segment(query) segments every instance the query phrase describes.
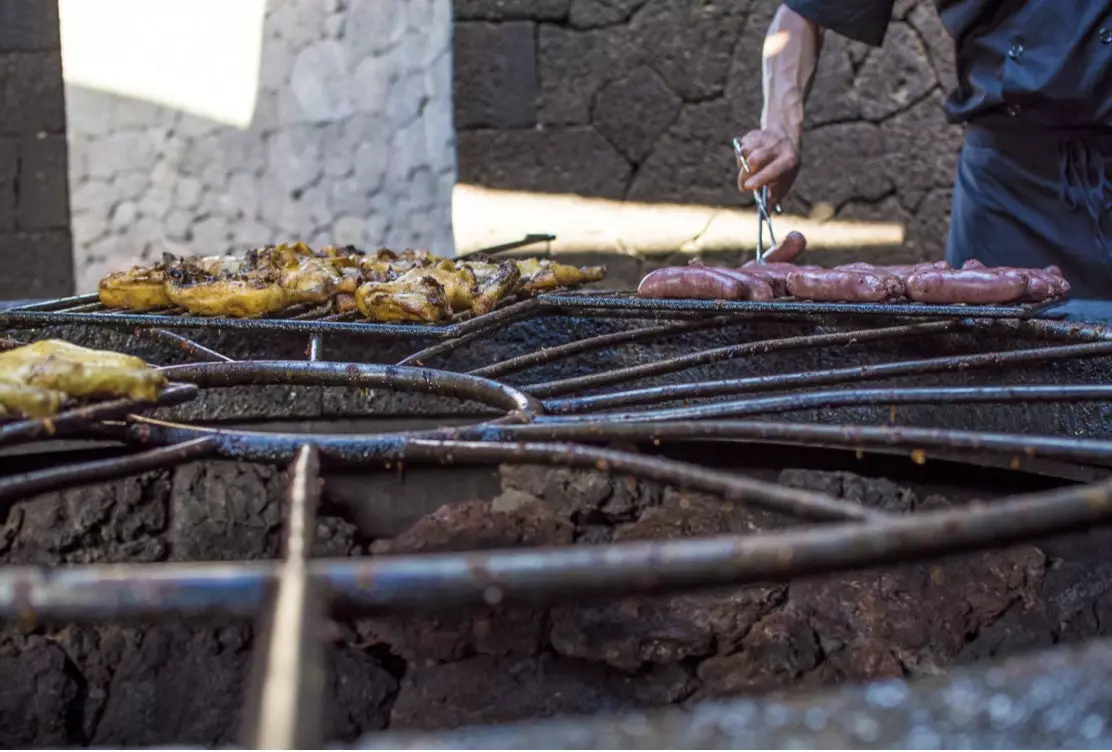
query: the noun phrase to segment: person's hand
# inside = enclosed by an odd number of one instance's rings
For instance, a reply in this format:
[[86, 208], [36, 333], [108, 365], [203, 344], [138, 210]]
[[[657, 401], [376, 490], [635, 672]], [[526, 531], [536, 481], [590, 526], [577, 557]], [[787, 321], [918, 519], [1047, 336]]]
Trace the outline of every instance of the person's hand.
[[752, 173], [747, 173], [739, 163], [738, 187], [741, 192], [746, 193], [759, 190], [766, 185], [769, 189], [769, 206], [775, 206], [788, 194], [798, 174], [801, 164], [798, 150], [793, 141], [777, 132], [766, 130], [754, 130], [746, 134], [741, 140], [742, 152]]

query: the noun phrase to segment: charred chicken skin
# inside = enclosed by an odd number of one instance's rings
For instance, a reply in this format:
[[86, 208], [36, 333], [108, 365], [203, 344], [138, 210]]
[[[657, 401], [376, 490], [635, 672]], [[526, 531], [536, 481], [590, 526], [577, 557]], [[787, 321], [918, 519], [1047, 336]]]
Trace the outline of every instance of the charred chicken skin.
[[[243, 257], [219, 256], [180, 259], [167, 254], [159, 265], [109, 275], [100, 282], [100, 299], [105, 306], [139, 311], [178, 306], [193, 314], [207, 316], [255, 317], [277, 313], [296, 304], [330, 304], [335, 313], [359, 312], [373, 321], [441, 321], [459, 313], [486, 314], [506, 299], [604, 279], [606, 270], [601, 267], [579, 268], [545, 259], [528, 259], [498, 262], [485, 259], [457, 261], [436, 256], [427, 251], [410, 249], [396, 252], [384, 248], [368, 254], [349, 246], [314, 249], [303, 243], [273, 245], [249, 251]], [[385, 298], [396, 294], [400, 299], [392, 304]]]
[[32, 418], [43, 418], [57, 413], [66, 399], [87, 397], [122, 398], [150, 401], [156, 399], [167, 383], [164, 374], [135, 357], [118, 353], [88, 349], [58, 340], [45, 340], [0, 353], [0, 406], [5, 414], [17, 414]]

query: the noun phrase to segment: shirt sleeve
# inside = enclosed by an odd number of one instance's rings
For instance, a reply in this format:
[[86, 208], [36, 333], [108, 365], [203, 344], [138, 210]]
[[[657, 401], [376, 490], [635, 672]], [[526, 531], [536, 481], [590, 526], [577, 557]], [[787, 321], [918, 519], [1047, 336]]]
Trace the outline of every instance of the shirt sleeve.
[[819, 26], [851, 39], [876, 47], [881, 46], [892, 17], [895, 0], [783, 0], [786, 6], [804, 18]]

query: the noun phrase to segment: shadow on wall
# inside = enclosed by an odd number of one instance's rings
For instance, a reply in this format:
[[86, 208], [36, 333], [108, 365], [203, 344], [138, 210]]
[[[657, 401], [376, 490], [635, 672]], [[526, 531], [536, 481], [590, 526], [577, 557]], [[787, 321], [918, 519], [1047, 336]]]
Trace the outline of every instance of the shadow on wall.
[[[193, 27], [162, 35], [151, 29], [153, 13], [169, 28], [180, 23], [167, 4], [146, 4], [146, 0], [97, 0], [99, 24], [89, 25], [84, 12], [61, 5], [70, 149], [70, 181], [78, 290], [92, 290], [100, 274], [163, 252], [213, 253], [287, 239], [360, 244], [452, 248], [451, 191], [455, 181], [455, 140], [451, 119], [451, 0], [356, 0], [346, 3], [316, 0], [268, 0], [255, 21], [260, 44], [232, 56], [196, 54], [198, 50], [225, 43], [220, 34], [251, 36], [251, 28], [221, 27], [222, 3], [212, 0], [181, 6]], [[146, 14], [144, 38], [155, 39], [165, 50], [128, 49], [113, 34], [126, 36], [128, 24], [115, 25], [128, 14]], [[136, 75], [136, 53], [155, 75]], [[254, 79], [243, 89], [244, 72]], [[255, 100], [245, 113], [243, 98]], [[68, 0], [77, 9], [85, 0]]]
[[[749, 200], [737, 196], [730, 138], [758, 125], [761, 102], [760, 55], [764, 35], [779, 0], [539, 0], [527, 4], [492, 0], [455, 0], [455, 108], [461, 183], [502, 190], [581, 195], [616, 200], [734, 207]], [[883, 49], [874, 50], [829, 34], [808, 111], [804, 172], [784, 210], [807, 218], [898, 222], [907, 226], [906, 254], [925, 257], [942, 256], [959, 133], [946, 124], [940, 105], [953, 80], [952, 45], [930, 0], [897, 0], [896, 16]]]

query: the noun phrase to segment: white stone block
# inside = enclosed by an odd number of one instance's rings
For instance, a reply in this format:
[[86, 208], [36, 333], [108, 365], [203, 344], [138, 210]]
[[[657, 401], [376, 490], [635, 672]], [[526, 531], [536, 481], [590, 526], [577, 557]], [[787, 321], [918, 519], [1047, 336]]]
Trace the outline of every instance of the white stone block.
[[148, 171], [154, 168], [158, 156], [151, 143], [144, 133], [137, 131], [121, 131], [102, 138], [90, 141], [87, 153], [89, 176], [99, 178], [110, 177], [119, 172], [132, 170], [137, 171]]
[[150, 174], [143, 172], [125, 172], [116, 175], [112, 183], [112, 188], [116, 199], [129, 200], [138, 200], [150, 185]]
[[257, 187], [258, 182], [254, 175], [243, 172], [236, 172], [231, 175], [228, 182], [227, 193], [236, 211], [246, 217], [253, 217], [257, 215], [259, 204], [258, 191]]
[[137, 204], [140, 212], [147, 216], [160, 220], [164, 219], [173, 206], [173, 195], [168, 189], [152, 186], [147, 191], [140, 199]]
[[403, 4], [394, 0], [350, 0], [347, 13], [347, 27], [345, 38], [350, 40], [359, 57], [380, 55], [398, 45], [404, 37], [406, 26], [406, 13]]
[[194, 223], [192, 227], [192, 240], [191, 245], [199, 254], [222, 254], [228, 252], [231, 231], [227, 222], [221, 217], [206, 217]]
[[70, 188], [70, 204], [73, 214], [81, 213], [95, 215], [106, 221], [110, 210], [116, 199], [114, 198], [115, 192], [113, 186], [106, 181], [96, 180], [88, 180]]
[[404, 156], [392, 154], [390, 150], [377, 143], [367, 142], [360, 145], [355, 152], [354, 176], [361, 192], [365, 195], [374, 194], [382, 188], [388, 171], [393, 161]]
[[128, 230], [137, 218], [138, 212], [138, 208], [136, 203], [132, 201], [124, 201], [117, 204], [112, 211], [109, 222], [112, 231], [118, 233], [122, 233]]
[[363, 58], [356, 67], [352, 84], [354, 109], [358, 112], [381, 115], [385, 110], [394, 80], [398, 73], [394, 58], [385, 56]]
[[294, 62], [290, 80], [290, 87], [298, 101], [303, 116], [309, 121], [315, 123], [325, 123], [344, 118], [352, 113], [352, 92], [344, 47], [338, 41], [327, 39], [310, 44], [299, 52]]
[[363, 219], [356, 216], [346, 215], [338, 218], [332, 225], [332, 233], [333, 243], [337, 245], [354, 245], [361, 246], [365, 244], [366, 240], [367, 225]]
[[363, 190], [362, 185], [355, 177], [350, 178], [342, 178], [326, 181], [329, 198], [329, 206], [330, 212], [337, 215], [342, 214], [353, 214], [360, 215], [367, 210], [368, 200], [367, 192]]
[[323, 172], [322, 151], [319, 136], [314, 128], [306, 126], [293, 126], [273, 135], [268, 143], [265, 180], [276, 180], [279, 186], [289, 191], [297, 191], [303, 189], [317, 180]]
[[186, 241], [190, 227], [193, 220], [193, 213], [182, 208], [175, 208], [167, 216], [164, 222], [165, 235], [170, 239], [177, 241]]
[[105, 216], [89, 213], [74, 213], [71, 219], [71, 230], [75, 246], [79, 248], [84, 247], [108, 234], [108, 224]]
[[203, 191], [203, 186], [200, 180], [192, 177], [184, 176], [178, 179], [175, 186], [175, 192], [174, 203], [179, 209], [192, 210], [199, 207]]

